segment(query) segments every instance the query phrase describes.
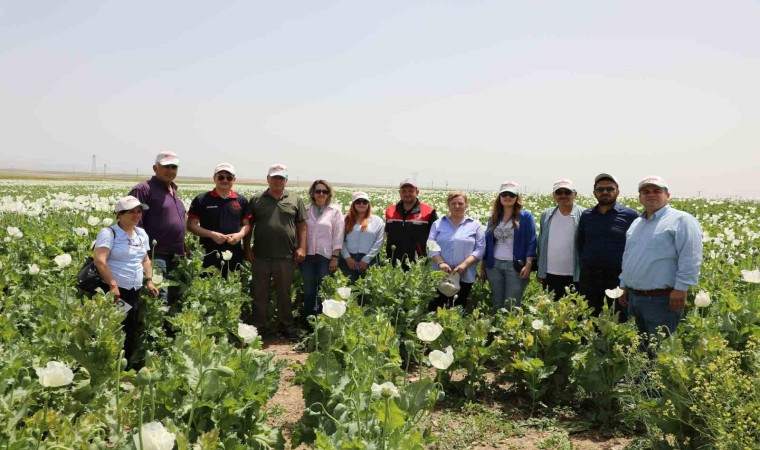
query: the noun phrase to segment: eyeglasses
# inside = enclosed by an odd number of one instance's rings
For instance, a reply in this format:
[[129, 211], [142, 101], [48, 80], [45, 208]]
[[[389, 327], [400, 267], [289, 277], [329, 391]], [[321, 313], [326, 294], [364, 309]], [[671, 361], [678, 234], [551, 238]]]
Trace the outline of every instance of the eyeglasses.
[[555, 191], [555, 195], [561, 196], [568, 195], [566, 196], [572, 195], [573, 192], [569, 190], [564, 189], [560, 189], [560, 190]]
[[356, 204], [364, 205], [369, 204], [369, 201], [365, 199], [358, 199], [353, 202]]
[[511, 192], [502, 192], [498, 195], [503, 198], [516, 198], [517, 196], [517, 195]]
[[617, 188], [610, 186], [606, 187], [596, 187], [594, 190], [594, 191], [599, 193], [610, 192], [610, 193], [615, 191]]
[[312, 193], [320, 195], [318, 194], [326, 195], [330, 194], [330, 190], [316, 189]]
[[217, 179], [220, 181], [233, 181], [235, 177], [234, 175], [227, 175], [229, 176], [221, 175], [217, 175]]

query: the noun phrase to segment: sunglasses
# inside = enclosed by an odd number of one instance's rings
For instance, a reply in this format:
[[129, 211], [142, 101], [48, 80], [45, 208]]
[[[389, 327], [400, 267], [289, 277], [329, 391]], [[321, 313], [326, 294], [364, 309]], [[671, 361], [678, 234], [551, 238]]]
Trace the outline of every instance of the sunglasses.
[[234, 175], [227, 175], [229, 176], [221, 175], [217, 175], [217, 179], [221, 181], [233, 181], [235, 177]]
[[503, 198], [516, 198], [517, 196], [517, 195], [511, 192], [502, 192], [498, 195]]
[[328, 190], [320, 189], [316, 189], [312, 192], [315, 194], [321, 194], [326, 195], [330, 194], [330, 191]]
[[555, 191], [555, 195], [563, 196], [566, 195], [572, 195], [573, 192], [569, 190], [564, 189], [560, 189], [560, 190]]
[[611, 193], [615, 191], [616, 189], [615, 187], [609, 186], [607, 187], [598, 187], [594, 189], [595, 192], [602, 193], [607, 192]]
[[356, 204], [360, 204], [362, 205], [369, 204], [369, 201], [364, 199], [358, 199], [353, 202]]

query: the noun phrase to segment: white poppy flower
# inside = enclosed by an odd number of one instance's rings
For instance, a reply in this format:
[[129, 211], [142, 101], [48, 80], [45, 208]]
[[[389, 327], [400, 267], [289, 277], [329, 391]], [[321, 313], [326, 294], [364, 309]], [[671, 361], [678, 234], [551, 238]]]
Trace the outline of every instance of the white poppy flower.
[[[167, 431], [165, 427], [159, 422], [151, 422], [143, 425], [139, 433], [136, 432], [133, 437], [136, 450], [172, 450], [175, 443], [176, 435]], [[140, 436], [142, 436], [142, 447], [140, 444]]]
[[545, 328], [545, 324], [544, 324], [543, 320], [537, 319], [532, 321], [531, 325], [534, 330], [541, 330]]
[[87, 222], [90, 226], [96, 226], [102, 221], [97, 217], [93, 216], [89, 216], [91, 217], [88, 217]]
[[8, 226], [6, 230], [10, 237], [15, 238], [19, 238], [23, 237], [23, 234], [18, 227]]
[[39, 267], [35, 264], [29, 264], [28, 267], [28, 273], [31, 275], [37, 275], [40, 271]]
[[696, 307], [701, 308], [709, 306], [711, 303], [711, 299], [709, 295], [706, 291], [700, 291], [695, 297], [694, 303]]
[[445, 353], [439, 350], [434, 350], [429, 353], [428, 358], [431, 364], [436, 368], [440, 370], [446, 370], [453, 363], [454, 357], [453, 348], [449, 346], [445, 349]]
[[64, 268], [71, 264], [72, 260], [71, 255], [67, 253], [66, 254], [62, 254], [55, 257], [54, 261], [59, 268]]
[[396, 397], [401, 396], [397, 388], [392, 382], [388, 381], [379, 385], [375, 383], [372, 384], [371, 389], [372, 396], [379, 397], [377, 396]]
[[71, 384], [73, 380], [74, 375], [71, 369], [63, 363], [56, 361], [49, 361], [45, 368], [35, 368], [40, 384], [45, 387], [58, 387]]
[[430, 322], [422, 322], [417, 325], [416, 330], [417, 337], [421, 340], [425, 342], [431, 342], [435, 340], [439, 337], [443, 330], [442, 326], [436, 323]]
[[232, 257], [233, 255], [231, 251], [230, 250], [226, 250], [221, 253], [222, 259], [225, 261], [229, 261]]
[[152, 280], [155, 286], [163, 282], [164, 280], [163, 276], [159, 273], [154, 273], [153, 277], [152, 275]]
[[241, 322], [242, 323], [238, 323], [237, 333], [239, 338], [246, 344], [249, 344], [255, 340], [258, 335], [257, 327], [250, 325], [246, 324]]
[[434, 240], [428, 240], [427, 243], [427, 248], [428, 252], [439, 251], [441, 251], [441, 248], [439, 244]]
[[345, 300], [349, 300], [351, 293], [351, 288], [349, 287], [342, 287], [337, 289], [337, 292], [339, 296]]
[[109, 218], [106, 218], [102, 220], [102, 225], [107, 227], [112, 225], [113, 223], [113, 219]]
[[760, 283], [760, 269], [756, 269], [752, 271], [747, 270], [743, 270], [741, 271], [743, 279], [743, 281], [751, 283]]
[[87, 236], [88, 234], [88, 229], [84, 227], [76, 227], [78, 228], [74, 228], [74, 231], [77, 236]]
[[612, 299], [616, 299], [622, 296], [624, 292], [624, 290], [619, 287], [617, 287], [613, 289], [609, 289], [605, 290], [605, 292], [606, 296]]
[[322, 301], [322, 311], [326, 316], [337, 319], [341, 317], [345, 314], [347, 307], [346, 302], [330, 299]]

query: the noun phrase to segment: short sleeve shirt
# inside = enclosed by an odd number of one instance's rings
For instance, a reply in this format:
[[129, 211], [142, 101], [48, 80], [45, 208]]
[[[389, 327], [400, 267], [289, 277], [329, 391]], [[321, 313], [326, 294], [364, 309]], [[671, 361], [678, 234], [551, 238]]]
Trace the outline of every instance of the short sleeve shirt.
[[304, 203], [298, 195], [285, 191], [280, 199], [275, 198], [267, 191], [254, 195], [249, 203], [246, 215], [250, 217], [253, 228], [253, 250], [255, 258], [280, 259], [292, 258], [298, 245], [296, 229], [296, 224], [306, 221], [306, 211]]
[[148, 236], [142, 228], [136, 227], [134, 235], [130, 236], [116, 224], [112, 227], [100, 229], [94, 245], [95, 248], [109, 248], [110, 252], [106, 261], [118, 286], [125, 289], [141, 289], [143, 282], [143, 269], [142, 262], [149, 251], [149, 243]]
[[[248, 218], [246, 211], [248, 203], [245, 197], [232, 191], [227, 199], [219, 196], [215, 189], [206, 193], [200, 194], [194, 198], [190, 206], [188, 216], [198, 220], [202, 228], [224, 234], [236, 233], [240, 231], [243, 219]], [[212, 239], [201, 237], [200, 242], [207, 251], [218, 248]]]

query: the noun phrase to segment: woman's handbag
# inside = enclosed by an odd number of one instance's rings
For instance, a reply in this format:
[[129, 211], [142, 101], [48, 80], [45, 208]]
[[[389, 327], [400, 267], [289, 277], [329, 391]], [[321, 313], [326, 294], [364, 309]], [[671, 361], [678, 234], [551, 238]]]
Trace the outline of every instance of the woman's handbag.
[[[94, 294], [95, 291], [100, 285], [105, 284], [95, 264], [92, 256], [88, 256], [79, 270], [77, 276], [77, 286], [81, 291], [90, 296]], [[110, 228], [114, 238], [115, 240], [115, 231], [112, 226]]]
[[[513, 266], [515, 270], [515, 271], [520, 272], [525, 265], [525, 261], [519, 260], [513, 260]], [[537, 271], [538, 269], [538, 262], [535, 258], [531, 267], [531, 272]]]

